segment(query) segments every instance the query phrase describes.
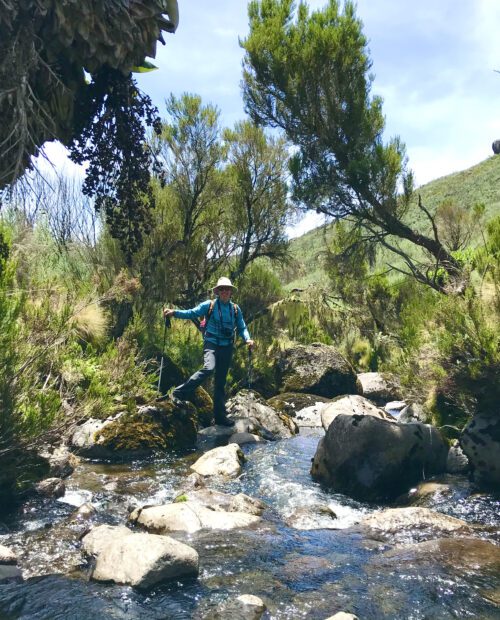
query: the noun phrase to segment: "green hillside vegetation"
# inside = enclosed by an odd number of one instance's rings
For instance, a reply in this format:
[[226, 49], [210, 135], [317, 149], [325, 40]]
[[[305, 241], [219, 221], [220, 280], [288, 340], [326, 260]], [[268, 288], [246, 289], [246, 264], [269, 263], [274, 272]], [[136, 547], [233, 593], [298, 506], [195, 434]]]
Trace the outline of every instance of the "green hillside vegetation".
[[[485, 204], [484, 223], [500, 215], [500, 157], [493, 156], [472, 167], [434, 180], [416, 189], [408, 215], [409, 222], [428, 231], [431, 227], [424, 214], [418, 208], [418, 196], [420, 194], [423, 204], [434, 214], [438, 206], [444, 203], [449, 202], [459, 205], [471, 212], [476, 204]], [[302, 289], [312, 285], [328, 286], [328, 278], [324, 265], [326, 250], [334, 236], [334, 228], [332, 224], [326, 224], [290, 241], [290, 261], [282, 275], [287, 290]], [[379, 250], [373, 272], [386, 270], [388, 262], [397, 267], [403, 268], [402, 260], [388, 251]], [[473, 245], [483, 243], [482, 228], [478, 227], [473, 238]], [[407, 243], [403, 245], [413, 256], [418, 253], [418, 249]], [[401, 276], [394, 271], [391, 277], [397, 278]]]

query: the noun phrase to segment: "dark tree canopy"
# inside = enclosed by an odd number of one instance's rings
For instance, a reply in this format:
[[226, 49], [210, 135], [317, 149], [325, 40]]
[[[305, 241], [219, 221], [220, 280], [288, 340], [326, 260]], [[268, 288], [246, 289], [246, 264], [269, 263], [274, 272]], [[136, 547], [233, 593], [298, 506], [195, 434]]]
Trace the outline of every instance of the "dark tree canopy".
[[[121, 156], [130, 148], [131, 140], [135, 140], [135, 155], [138, 151], [137, 140], [144, 141], [144, 133], [138, 132], [138, 123], [152, 122], [153, 109], [149, 100], [140, 95], [131, 76], [131, 70], [144, 64], [146, 56], [155, 57], [157, 40], [163, 42], [162, 31], [174, 32], [178, 21], [177, 0], [132, 0], [128, 1], [58, 0], [0, 0], [0, 190], [12, 184], [30, 165], [31, 158], [46, 141], [57, 139], [64, 144], [74, 146], [73, 153], [76, 159], [92, 159], [95, 168], [100, 168], [101, 183], [94, 187], [96, 196], [100, 196], [110, 224], [116, 230], [125, 228], [124, 243], [131, 243], [131, 251], [139, 243], [144, 212], [139, 208], [139, 195], [144, 185], [136, 181], [147, 173], [149, 160], [129, 158], [129, 164], [136, 167], [130, 175], [111, 173], [104, 183], [110, 152], [119, 155], [114, 167], [127, 164]], [[117, 197], [124, 193], [124, 183], [128, 186], [126, 192], [136, 195], [133, 205], [129, 202], [120, 216], [114, 217], [121, 208]], [[99, 137], [92, 129], [96, 117], [102, 121], [94, 126], [96, 131], [106, 129], [106, 141], [96, 148]], [[90, 85], [85, 77], [86, 72], [93, 78]], [[124, 140], [125, 132], [130, 132], [132, 139]], [[111, 189], [118, 178], [120, 187]], [[87, 148], [90, 141], [94, 148]], [[91, 182], [86, 189], [91, 191]]]
[[297, 148], [291, 167], [294, 181], [294, 196], [299, 203], [335, 218], [349, 217], [372, 239], [399, 253], [396, 239], [406, 239], [424, 249], [433, 257], [434, 265], [428, 273], [424, 266], [413, 263], [408, 255], [404, 257], [414, 276], [439, 289], [440, 285], [432, 279], [437, 272], [436, 263], [452, 275], [457, 275], [458, 265], [441, 242], [430, 213], [422, 206], [432, 223], [430, 235], [415, 230], [404, 220], [412, 190], [412, 173], [406, 169], [405, 145], [397, 138], [383, 142], [384, 121], [381, 98], [371, 95], [371, 62], [366, 38], [352, 2], [346, 1], [342, 11], [337, 0], [329, 0], [325, 8], [311, 13], [305, 3], [299, 3], [297, 10], [294, 0], [253, 0], [249, 5], [250, 35], [241, 43], [245, 50], [243, 92], [247, 110], [255, 122], [282, 129]]

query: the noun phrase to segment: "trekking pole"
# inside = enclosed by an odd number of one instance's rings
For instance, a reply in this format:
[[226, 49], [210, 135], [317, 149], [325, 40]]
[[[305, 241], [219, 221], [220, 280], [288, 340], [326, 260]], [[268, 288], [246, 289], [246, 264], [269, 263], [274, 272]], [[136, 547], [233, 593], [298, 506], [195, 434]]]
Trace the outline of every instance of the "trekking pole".
[[170, 317], [166, 316], [164, 318], [164, 330], [163, 337], [162, 352], [159, 376], [157, 390], [159, 396], [160, 394], [160, 390], [164, 360], [164, 353], [165, 349], [166, 339], [167, 328], [170, 328], [171, 324]]
[[252, 375], [252, 351], [249, 347], [248, 352], [248, 361], [247, 382], [247, 386], [249, 391], [251, 391]]

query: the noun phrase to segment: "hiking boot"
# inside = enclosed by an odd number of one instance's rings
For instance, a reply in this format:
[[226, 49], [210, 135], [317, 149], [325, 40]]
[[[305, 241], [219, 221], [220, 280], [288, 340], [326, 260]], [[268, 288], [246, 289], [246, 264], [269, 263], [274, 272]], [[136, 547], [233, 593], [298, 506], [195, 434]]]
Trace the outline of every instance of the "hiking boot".
[[231, 419], [226, 416], [214, 420], [216, 425], [218, 425], [227, 427], [231, 427], [235, 425], [235, 421]]

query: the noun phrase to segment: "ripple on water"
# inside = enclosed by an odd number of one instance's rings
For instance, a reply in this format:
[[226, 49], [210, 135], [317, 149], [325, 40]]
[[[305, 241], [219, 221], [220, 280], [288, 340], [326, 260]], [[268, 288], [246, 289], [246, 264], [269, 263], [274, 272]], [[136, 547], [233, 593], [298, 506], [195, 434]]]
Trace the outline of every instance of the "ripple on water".
[[[200, 555], [200, 578], [171, 582], [144, 594], [122, 586], [98, 584], [58, 574], [30, 579], [26, 583], [0, 586], [0, 617], [28, 620], [168, 619], [209, 618], [223, 602], [244, 593], [259, 595], [268, 606], [267, 619], [286, 620], [298, 618], [321, 620], [341, 610], [355, 612], [361, 619], [380, 620], [402, 618], [415, 620], [465, 618], [498, 619], [499, 572], [492, 571], [491, 566], [467, 561], [463, 571], [456, 569], [461, 553], [446, 552], [454, 561], [440, 560], [436, 552], [422, 547], [404, 549], [368, 540], [358, 531], [347, 529], [296, 529], [285, 522], [305, 506], [315, 514], [314, 519], [306, 509], [303, 527], [313, 524], [314, 528], [332, 527], [332, 516], [321, 512], [324, 506], [336, 513], [335, 527], [347, 528], [375, 508], [327, 491], [310, 479], [310, 466], [321, 432], [316, 430], [280, 442], [243, 447], [248, 459], [241, 476], [234, 480], [211, 482], [210, 486], [227, 493], [243, 493], [260, 498], [268, 505], [261, 525], [236, 532], [200, 532], [191, 536], [175, 535], [195, 547]], [[83, 528], [100, 523], [124, 523], [129, 505], [170, 502], [182, 486], [195, 455], [184, 457], [169, 455], [164, 458], [121, 465], [84, 463], [67, 482], [69, 503], [41, 499], [27, 504], [1, 542], [17, 551], [25, 575], [72, 570], [82, 561], [78, 540]], [[434, 508], [469, 521], [479, 521], [498, 528], [499, 520], [496, 499], [486, 495], [471, 497], [471, 492], [452, 485], [453, 494], [432, 499]], [[86, 519], [73, 521], [72, 514], [75, 503], [88, 501], [89, 496], [98, 513]], [[483, 545], [482, 551], [488, 559], [491, 549]]]

